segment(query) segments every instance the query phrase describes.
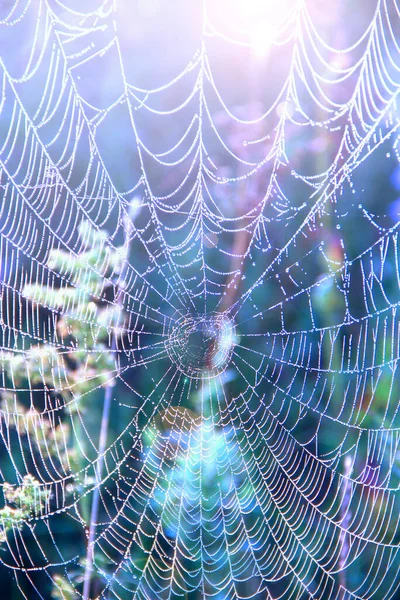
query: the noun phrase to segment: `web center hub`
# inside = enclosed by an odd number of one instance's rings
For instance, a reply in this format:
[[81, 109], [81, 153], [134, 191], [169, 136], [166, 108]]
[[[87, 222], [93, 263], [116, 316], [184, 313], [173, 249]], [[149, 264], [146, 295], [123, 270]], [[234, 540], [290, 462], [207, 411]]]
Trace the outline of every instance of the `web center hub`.
[[181, 316], [172, 322], [166, 345], [167, 352], [171, 360], [182, 373], [191, 378], [200, 379], [212, 378], [221, 374], [229, 363], [233, 350], [235, 335], [235, 328], [231, 319], [223, 313], [214, 313], [209, 315], [193, 315], [189, 314]]

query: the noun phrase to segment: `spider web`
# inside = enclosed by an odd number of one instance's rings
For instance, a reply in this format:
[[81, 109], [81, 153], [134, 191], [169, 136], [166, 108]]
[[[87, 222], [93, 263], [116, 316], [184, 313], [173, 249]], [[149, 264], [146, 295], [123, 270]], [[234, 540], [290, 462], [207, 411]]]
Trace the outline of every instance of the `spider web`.
[[[16, 489], [32, 475], [38, 508], [8, 527], [3, 518], [2, 563], [15, 580], [21, 597], [165, 599], [186, 598], [379, 599], [396, 597], [399, 581], [399, 298], [398, 211], [386, 181], [400, 161], [398, 148], [400, 64], [400, 12], [395, 0], [353, 3], [353, 10], [333, 1], [328, 9], [315, 0], [253, 6], [259, 21], [273, 23], [274, 33], [267, 48], [264, 28], [252, 40], [247, 22], [227, 0], [191, 3], [32, 0], [2, 3], [0, 39], [1, 339], [2, 349], [1, 478]], [[58, 326], [69, 319], [97, 336], [101, 326], [107, 340], [94, 348]], [[92, 301], [75, 304], [68, 293], [73, 290]], [[106, 377], [99, 382], [95, 374], [101, 360]], [[74, 379], [74, 360], [87, 366]], [[97, 256], [81, 261], [94, 244]], [[32, 301], [33, 287], [42, 286], [42, 293]], [[64, 262], [54, 264], [57, 251]]]

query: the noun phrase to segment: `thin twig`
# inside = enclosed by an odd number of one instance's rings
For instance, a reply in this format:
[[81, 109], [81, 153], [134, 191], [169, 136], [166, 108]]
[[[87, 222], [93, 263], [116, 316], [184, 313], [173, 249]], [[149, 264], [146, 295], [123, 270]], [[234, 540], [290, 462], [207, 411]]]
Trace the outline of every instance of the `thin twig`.
[[[85, 566], [83, 594], [83, 600], [89, 600], [90, 589], [93, 570], [95, 535], [100, 503], [100, 488], [102, 477], [104, 461], [104, 456], [106, 448], [114, 383], [112, 379], [105, 387], [103, 410], [100, 429], [98, 452], [98, 459], [95, 472], [95, 486], [93, 492], [93, 497], [91, 510]], [[131, 235], [133, 229], [132, 218], [127, 214], [124, 219], [124, 225], [125, 239], [124, 246], [125, 250], [124, 257], [120, 274], [116, 283], [116, 297], [115, 302], [122, 313], [122, 294], [124, 287], [129, 255]], [[115, 325], [111, 343], [110, 351], [114, 356], [117, 349], [118, 327], [118, 322]]]
[[[231, 254], [230, 273], [227, 278], [225, 286], [226, 293], [222, 299], [221, 306], [219, 310], [223, 312], [229, 311], [235, 302], [240, 292], [240, 287], [245, 264], [245, 258], [249, 250], [262, 207], [262, 194], [261, 189], [262, 177], [264, 175], [261, 170], [255, 175], [255, 181], [250, 183], [247, 181], [239, 187], [238, 193], [242, 201], [238, 205], [237, 212], [248, 213], [241, 219], [239, 228], [235, 232]], [[248, 223], [249, 219], [248, 214], [252, 214], [253, 221], [250, 227]]]
[[346, 569], [349, 546], [348, 541], [348, 530], [351, 519], [350, 505], [351, 495], [351, 485], [350, 481], [353, 467], [353, 461], [350, 456], [346, 456], [344, 462], [343, 486], [342, 488], [340, 512], [341, 517], [340, 530], [340, 545], [339, 568], [339, 582], [341, 589], [340, 600], [341, 600], [345, 597], [347, 585], [345, 569]]

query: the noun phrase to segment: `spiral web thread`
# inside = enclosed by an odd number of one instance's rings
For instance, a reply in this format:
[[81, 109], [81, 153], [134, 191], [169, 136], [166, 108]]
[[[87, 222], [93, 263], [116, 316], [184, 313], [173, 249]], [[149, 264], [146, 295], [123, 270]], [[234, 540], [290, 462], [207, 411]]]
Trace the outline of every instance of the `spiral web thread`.
[[[46, 597], [46, 590], [65, 598], [317, 598], [395, 598], [400, 580], [399, 539], [399, 285], [398, 217], [368, 177], [383, 178], [399, 161], [398, 147], [400, 64], [400, 12], [395, 1], [364, 2], [355, 23], [333, 2], [328, 19], [312, 0], [287, 2], [265, 58], [256, 58], [248, 33], [231, 26], [229, 2], [177, 3], [173, 15], [159, 2], [161, 17], [149, 10], [155, 3], [67, 2], [39, 0], [3, 3], [0, 8], [1, 343], [2, 349], [1, 474], [6, 505], [15, 506], [11, 490], [32, 489], [37, 507], [14, 515], [12, 526], [3, 521], [1, 562], [17, 583], [22, 598]], [[59, 327], [60, 319], [84, 325], [96, 341], [90, 346]], [[99, 440], [100, 418], [106, 393], [111, 399], [109, 428], [104, 449]], [[99, 508], [90, 538], [88, 514], [97, 493]], [[95, 242], [98, 256], [72, 268]], [[67, 294], [72, 288], [92, 302], [74, 303]], [[219, 319], [227, 319], [223, 339], [212, 331]], [[73, 376], [75, 359], [85, 365], [78, 379]], [[32, 286], [42, 286], [41, 295], [32, 301]], [[61, 252], [64, 264], [54, 264], [54, 252]], [[66, 530], [82, 544], [68, 544]], [[101, 360], [103, 379], [95, 376]], [[97, 345], [100, 327], [106, 339]]]

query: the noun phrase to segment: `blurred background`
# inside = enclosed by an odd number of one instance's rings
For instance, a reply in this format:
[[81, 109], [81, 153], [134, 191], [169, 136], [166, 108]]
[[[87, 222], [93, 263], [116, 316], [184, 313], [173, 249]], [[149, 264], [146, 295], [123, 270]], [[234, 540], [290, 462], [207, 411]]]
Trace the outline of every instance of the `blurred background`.
[[9, 1], [0, 2], [0, 240], [1, 324], [0, 499], [0, 590], [5, 598], [190, 599], [288, 598], [305, 599], [396, 598], [400, 581], [399, 532], [399, 257], [397, 234], [400, 212], [400, 167], [398, 146], [400, 63], [400, 13], [396, 1], [249, 0]]

